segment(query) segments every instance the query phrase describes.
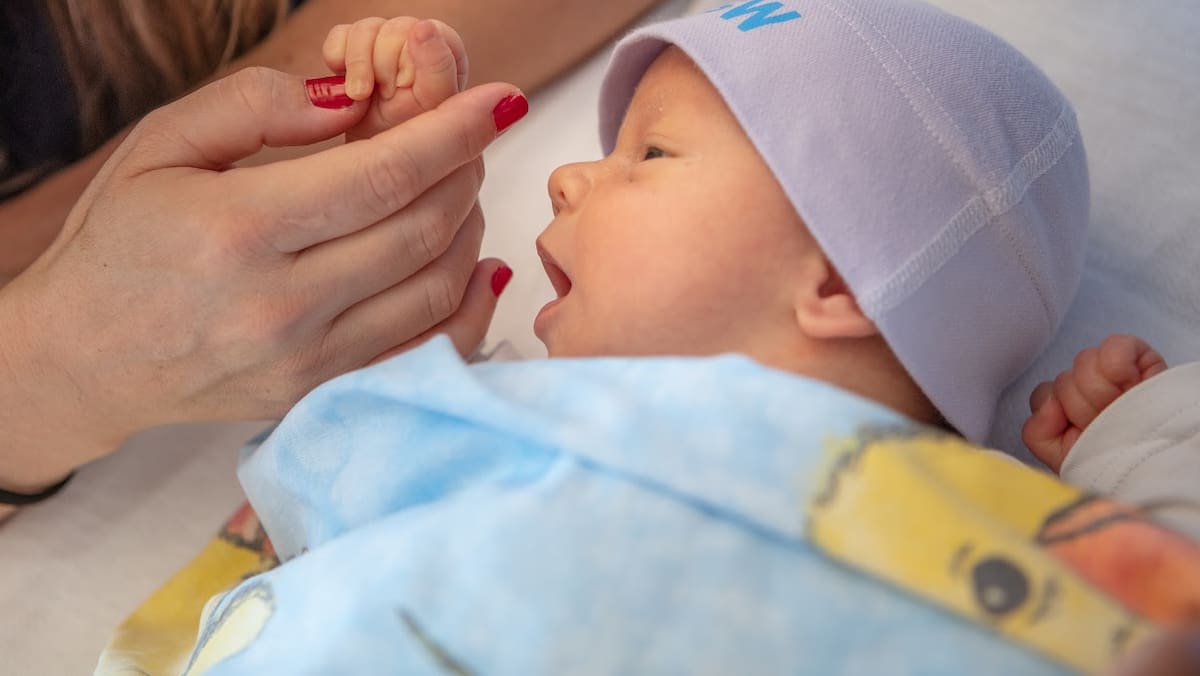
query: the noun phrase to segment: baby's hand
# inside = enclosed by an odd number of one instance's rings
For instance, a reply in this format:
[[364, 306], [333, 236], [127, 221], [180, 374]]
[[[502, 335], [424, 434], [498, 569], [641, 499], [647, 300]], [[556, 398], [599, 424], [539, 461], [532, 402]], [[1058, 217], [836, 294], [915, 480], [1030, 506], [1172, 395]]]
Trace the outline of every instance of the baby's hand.
[[1100, 347], [1089, 348], [1079, 353], [1071, 369], [1060, 374], [1055, 381], [1042, 383], [1034, 391], [1030, 399], [1031, 415], [1023, 427], [1022, 435], [1024, 442], [1038, 459], [1058, 474], [1068, 454], [1086, 427], [1106, 408], [1125, 392], [1142, 382], [1167, 369], [1164, 359], [1143, 341], [1135, 337], [1118, 335], [1107, 338]]
[[347, 141], [370, 137], [436, 107], [466, 87], [468, 63], [463, 41], [456, 31], [439, 21], [400, 17], [391, 19], [367, 18], [353, 24], [339, 25], [331, 30], [323, 46], [323, 56], [329, 69], [346, 75], [345, 94], [355, 101], [366, 100], [374, 95], [370, 110], [361, 122], [347, 133]]

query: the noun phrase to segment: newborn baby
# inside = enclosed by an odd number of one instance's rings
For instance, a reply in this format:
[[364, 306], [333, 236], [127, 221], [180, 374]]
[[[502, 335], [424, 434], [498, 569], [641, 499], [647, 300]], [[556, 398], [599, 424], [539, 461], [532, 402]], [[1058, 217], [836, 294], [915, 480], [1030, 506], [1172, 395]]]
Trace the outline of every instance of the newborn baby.
[[[284, 563], [211, 604], [192, 663], [219, 673], [316, 671], [422, 673], [729, 673], [1052, 674], [1101, 668], [1163, 625], [1193, 620], [1200, 589], [1200, 548], [1134, 513], [969, 445], [986, 434], [999, 394], [1049, 341], [1079, 285], [1088, 215], [1087, 165], [1072, 109], [1056, 88], [1017, 51], [980, 28], [910, 0], [833, 0], [801, 4], [750, 0], [635, 32], [618, 47], [601, 96], [602, 160], [562, 167], [549, 180], [554, 217], [537, 244], [557, 297], [534, 320], [552, 360], [467, 366], [444, 338], [321, 387], [299, 404], [264, 443], [247, 448], [238, 475]], [[378, 29], [337, 31], [326, 45], [331, 67], [377, 73], [373, 86], [347, 75], [346, 96], [387, 96], [405, 49]], [[1093, 574], [1087, 562], [1148, 582], [1134, 589]]]

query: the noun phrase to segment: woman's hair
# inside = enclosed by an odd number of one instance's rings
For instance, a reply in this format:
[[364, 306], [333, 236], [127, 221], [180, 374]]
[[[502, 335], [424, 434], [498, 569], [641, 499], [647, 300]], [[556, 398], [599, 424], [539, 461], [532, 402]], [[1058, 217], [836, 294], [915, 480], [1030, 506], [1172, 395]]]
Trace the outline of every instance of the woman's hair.
[[217, 70], [261, 40], [284, 20], [291, 4], [288, 0], [45, 0], [75, 89], [82, 151], [89, 152], [130, 122], [214, 74]]

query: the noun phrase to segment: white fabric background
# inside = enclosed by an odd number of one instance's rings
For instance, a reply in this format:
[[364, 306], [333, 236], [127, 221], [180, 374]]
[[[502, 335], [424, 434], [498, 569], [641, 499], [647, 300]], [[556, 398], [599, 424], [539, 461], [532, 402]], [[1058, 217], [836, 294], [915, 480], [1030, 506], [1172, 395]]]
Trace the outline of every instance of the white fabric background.
[[[1200, 5], [1186, 0], [1057, 0], [1052, 3], [1039, 0], [933, 0], [935, 4], [987, 26], [1033, 57], [1066, 92], [1078, 109], [1092, 165], [1094, 238], [1085, 288], [1068, 321], [1067, 331], [1003, 404], [995, 439], [1012, 441], [1030, 384], [1067, 365], [1076, 350], [1114, 331], [1136, 332], [1154, 340], [1171, 362], [1200, 358], [1200, 278], [1192, 274], [1200, 255], [1200, 188], [1200, 41]], [[116, 623], [198, 551], [241, 500], [233, 471], [237, 448], [259, 425], [189, 425], [146, 433], [113, 456], [84, 469], [59, 498], [20, 514], [0, 530], [0, 673], [89, 673]], [[505, 257], [518, 273], [502, 302], [490, 338], [511, 340], [527, 357], [545, 353], [530, 331], [534, 313], [554, 295], [534, 252], [533, 240], [551, 217], [545, 186], [550, 171], [563, 162], [597, 158], [596, 94], [605, 59], [602, 54], [533, 100], [533, 112], [488, 153], [489, 174], [483, 197], [489, 225], [484, 253]], [[688, 0], [666, 2], [661, 14], [680, 13]]]

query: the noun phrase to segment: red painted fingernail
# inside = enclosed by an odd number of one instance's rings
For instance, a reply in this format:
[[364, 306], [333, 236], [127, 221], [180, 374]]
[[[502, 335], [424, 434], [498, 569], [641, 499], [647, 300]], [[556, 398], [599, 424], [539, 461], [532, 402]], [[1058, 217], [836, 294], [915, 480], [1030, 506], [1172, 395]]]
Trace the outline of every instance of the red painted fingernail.
[[340, 109], [349, 107], [354, 104], [354, 100], [347, 95], [345, 85], [346, 75], [335, 75], [319, 78], [305, 80], [305, 88], [310, 102], [317, 107], [327, 109]]
[[496, 297], [500, 297], [501, 295], [512, 279], [514, 274], [513, 270], [507, 266], [500, 266], [493, 274], [491, 280], [491, 287]]
[[525, 96], [517, 94], [509, 96], [502, 100], [494, 109], [493, 114], [497, 133], [502, 132], [526, 116], [529, 111], [529, 103]]

